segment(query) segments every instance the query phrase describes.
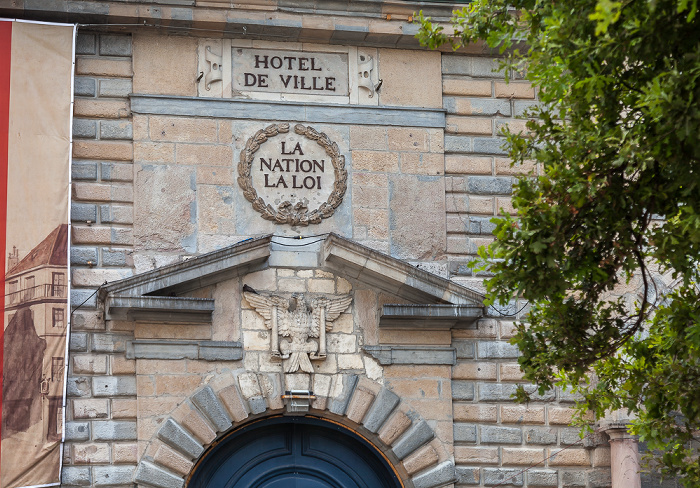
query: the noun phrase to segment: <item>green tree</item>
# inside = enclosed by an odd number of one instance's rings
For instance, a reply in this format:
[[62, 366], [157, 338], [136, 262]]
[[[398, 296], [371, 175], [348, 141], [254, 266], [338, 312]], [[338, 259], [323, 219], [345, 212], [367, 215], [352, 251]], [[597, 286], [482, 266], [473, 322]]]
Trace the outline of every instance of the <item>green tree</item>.
[[[578, 408], [602, 415], [608, 410], [627, 409], [638, 416], [632, 428], [660, 457], [664, 474], [678, 477], [688, 486], [700, 486], [698, 454], [700, 423], [700, 103], [700, 26], [696, 0], [477, 0], [453, 16], [454, 36], [424, 17], [419, 38], [431, 48], [448, 43], [457, 47], [481, 40], [504, 55], [504, 65], [536, 85], [541, 105], [529, 114], [528, 134], [506, 134], [506, 144], [514, 164], [534, 159], [542, 171], [517, 180], [512, 198], [518, 216], [496, 218], [495, 243], [479, 252], [495, 275], [486, 282], [490, 303], [506, 303], [516, 298], [529, 300], [528, 326], [520, 324], [515, 340], [522, 353], [520, 364], [529, 379], [545, 390], [557, 385], [577, 389], [584, 397]], [[630, 301], [616, 291], [633, 281], [642, 282], [638, 300]], [[673, 288], [659, 294], [657, 273], [670, 274], [675, 281]]]

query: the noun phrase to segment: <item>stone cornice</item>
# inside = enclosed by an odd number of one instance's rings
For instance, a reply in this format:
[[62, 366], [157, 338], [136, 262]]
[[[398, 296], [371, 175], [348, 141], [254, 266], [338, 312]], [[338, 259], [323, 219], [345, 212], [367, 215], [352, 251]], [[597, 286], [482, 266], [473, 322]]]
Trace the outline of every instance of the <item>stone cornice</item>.
[[449, 280], [415, 267], [410, 264], [331, 233], [326, 239], [322, 248], [322, 261], [328, 267], [341, 275], [348, 276], [410, 301], [418, 303], [441, 303], [482, 307], [484, 296]]
[[[148, 2], [89, 0], [18, 0], [11, 2], [0, 2], [0, 17], [84, 24], [86, 28], [125, 32], [141, 32], [145, 31], [206, 37], [246, 38], [283, 41], [340, 44], [363, 46], [421, 49], [415, 37], [419, 27], [411, 21], [413, 14], [421, 10], [435, 20], [445, 22], [451, 15], [453, 10], [466, 5], [446, 2], [351, 0], [328, 2], [320, 0], [255, 0], [244, 2], [228, 0], [159, 0]], [[462, 50], [474, 54], [489, 54], [489, 49], [479, 42]]]

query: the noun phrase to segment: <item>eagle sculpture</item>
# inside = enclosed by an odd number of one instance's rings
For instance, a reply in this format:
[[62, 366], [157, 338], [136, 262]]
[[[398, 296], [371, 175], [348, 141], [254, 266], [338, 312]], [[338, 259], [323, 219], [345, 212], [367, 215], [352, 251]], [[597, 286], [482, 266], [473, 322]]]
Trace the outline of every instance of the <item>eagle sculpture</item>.
[[271, 344], [271, 355], [285, 359], [284, 372], [291, 373], [301, 370], [308, 373], [314, 372], [310, 359], [323, 359], [326, 355], [326, 345], [325, 334], [332, 329], [331, 323], [349, 307], [353, 297], [345, 296], [331, 298], [320, 296], [306, 300], [305, 295], [300, 293], [293, 294], [290, 299], [274, 295], [262, 295], [245, 284], [243, 295], [255, 310], [264, 318], [266, 327], [272, 331]]

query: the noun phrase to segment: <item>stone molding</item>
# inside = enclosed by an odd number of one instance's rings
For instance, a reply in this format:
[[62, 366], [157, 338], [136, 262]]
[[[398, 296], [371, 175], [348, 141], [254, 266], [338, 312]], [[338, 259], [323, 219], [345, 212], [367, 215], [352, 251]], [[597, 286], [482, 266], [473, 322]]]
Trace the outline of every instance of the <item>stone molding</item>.
[[348, 276], [405, 299], [419, 303], [427, 303], [434, 302], [458, 305], [469, 305], [482, 307], [484, 296], [449, 280], [418, 268], [406, 262], [331, 233], [322, 244], [322, 261], [333, 271], [343, 276]]
[[168, 360], [191, 359], [197, 359], [211, 361], [235, 361], [243, 358], [243, 346], [240, 342], [220, 341], [169, 340], [161, 339], [153, 340], [143, 339], [139, 339], [126, 342], [126, 359], [164, 359]]
[[379, 324], [380, 328], [389, 329], [395, 328], [402, 329], [416, 329], [447, 330], [455, 328], [466, 329], [475, 329], [477, 321], [484, 316], [484, 307], [477, 305], [455, 305], [449, 304], [425, 305], [403, 304], [387, 304], [382, 307]]
[[455, 365], [457, 361], [457, 353], [455, 347], [425, 346], [404, 346], [384, 345], [370, 346], [368, 345], [363, 348], [365, 352], [369, 354], [373, 357], [382, 365], [400, 364], [425, 365]]
[[[134, 482], [160, 488], [181, 488], [194, 465], [207, 449], [232, 430], [244, 425], [251, 420], [263, 418], [268, 415], [283, 413], [282, 386], [284, 380], [281, 374], [250, 373], [241, 371], [216, 379], [188, 397], [186, 401], [196, 419], [189, 418], [184, 422], [169, 416], [150, 440], [136, 471]], [[436, 436], [433, 428], [393, 392], [367, 379], [352, 375], [336, 374], [330, 383], [323, 385], [317, 382], [311, 416], [340, 420], [371, 439], [378, 449], [387, 454], [397, 466], [413, 457]], [[436, 455], [432, 462], [417, 472], [407, 475], [405, 468], [401, 477], [407, 488], [436, 488], [452, 483], [457, 479], [453, 460], [439, 462]], [[207, 431], [216, 433], [210, 442], [200, 442], [201, 438], [206, 436], [193, 430], [197, 424]], [[183, 462], [175, 466], [164, 453], [174, 451]]]
[[271, 102], [260, 100], [207, 98], [178, 96], [130, 94], [132, 113], [148, 115], [160, 115], [225, 118], [276, 121], [297, 121], [302, 120], [308, 123], [331, 123], [336, 124], [340, 121], [345, 124], [364, 125], [378, 125], [404, 127], [445, 128], [445, 109], [401, 107], [378, 107], [363, 105], [344, 105], [338, 104], [280, 101]]

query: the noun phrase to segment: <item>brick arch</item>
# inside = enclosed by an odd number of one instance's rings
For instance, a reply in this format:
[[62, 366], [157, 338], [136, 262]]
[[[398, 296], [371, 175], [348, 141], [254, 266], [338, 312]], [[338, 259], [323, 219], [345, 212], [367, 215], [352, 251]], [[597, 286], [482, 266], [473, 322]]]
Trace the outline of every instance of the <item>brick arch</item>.
[[[189, 396], [164, 422], [149, 441], [135, 474], [135, 483], [160, 488], [181, 488], [197, 460], [206, 452], [207, 448], [229, 432], [251, 421], [284, 412], [282, 375], [244, 372], [215, 379]], [[395, 393], [364, 377], [348, 374], [335, 374], [328, 385], [315, 385], [321, 392], [311, 404], [309, 415], [337, 421], [362, 435], [383, 452], [395, 467], [406, 488], [435, 488], [455, 482], [455, 467], [451, 457], [435, 438], [435, 433], [430, 425]]]

